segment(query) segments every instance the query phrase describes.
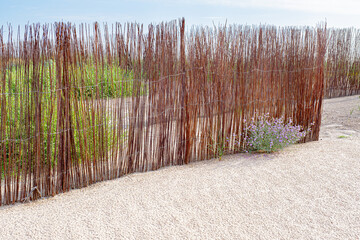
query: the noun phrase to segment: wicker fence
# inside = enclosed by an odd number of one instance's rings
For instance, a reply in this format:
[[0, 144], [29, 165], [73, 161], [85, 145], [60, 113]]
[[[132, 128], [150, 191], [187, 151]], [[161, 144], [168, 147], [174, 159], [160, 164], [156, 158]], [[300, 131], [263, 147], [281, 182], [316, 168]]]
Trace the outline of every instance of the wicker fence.
[[326, 59], [325, 78], [325, 97], [328, 98], [360, 94], [360, 30], [358, 29], [348, 28], [350, 29], [333, 29], [328, 32], [328, 42]]
[[145, 33], [142, 25], [136, 24], [94, 26], [59, 23], [52, 25], [27, 25], [23, 36], [13, 34], [10, 27], [6, 35], [4, 29], [0, 29], [0, 173], [1, 177], [0, 194], [0, 204], [8, 204], [50, 196], [76, 188], [84, 187], [96, 182], [120, 177], [133, 172], [154, 170], [164, 166], [177, 165], [211, 158], [216, 155], [214, 147], [221, 143], [229, 150], [234, 149], [234, 138], [243, 134], [246, 119], [268, 113], [273, 117], [283, 116], [306, 128], [315, 123], [305, 141], [318, 140], [321, 119], [321, 106], [324, 93], [333, 96], [323, 86], [334, 86], [334, 80], [325, 81], [326, 71], [335, 67], [325, 61], [329, 36], [325, 27], [311, 28], [289, 28], [236, 26], [212, 28], [193, 28], [185, 33], [185, 20], [176, 21], [154, 25], [149, 25]]

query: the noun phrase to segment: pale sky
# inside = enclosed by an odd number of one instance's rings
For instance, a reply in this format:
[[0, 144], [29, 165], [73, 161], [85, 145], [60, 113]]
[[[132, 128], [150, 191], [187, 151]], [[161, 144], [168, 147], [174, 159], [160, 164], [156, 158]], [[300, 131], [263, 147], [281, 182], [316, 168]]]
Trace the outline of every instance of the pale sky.
[[96, 21], [101, 22], [114, 23], [137, 22], [146, 24], [177, 19], [185, 16], [187, 27], [194, 25], [201, 25], [226, 24], [267, 24], [279, 26], [314, 26], [326, 20], [328, 27], [353, 27], [360, 28], [360, 0], [246, 0], [140, 0], [105, 0], [101, 1], [91, 0], [18, 0], [0, 0], [0, 26], [10, 23], [14, 26], [19, 25], [23, 26], [27, 23], [51, 23], [61, 20], [74, 23], [92, 23]]

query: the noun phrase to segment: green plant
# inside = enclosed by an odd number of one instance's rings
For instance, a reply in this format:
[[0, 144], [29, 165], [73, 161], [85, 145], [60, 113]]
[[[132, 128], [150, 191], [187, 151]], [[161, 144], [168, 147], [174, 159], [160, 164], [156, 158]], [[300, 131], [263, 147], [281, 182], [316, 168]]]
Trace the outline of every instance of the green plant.
[[[0, 97], [0, 110], [5, 103], [5, 121], [2, 138], [0, 142], [0, 151], [6, 160], [0, 162], [0, 169], [12, 167], [12, 172], [16, 175], [17, 167], [21, 168], [23, 159], [35, 159], [34, 147], [27, 144], [33, 144], [35, 137], [40, 136], [41, 148], [41, 158], [44, 163], [51, 161], [52, 166], [57, 160], [58, 132], [68, 131], [70, 129], [57, 129], [58, 120], [58, 108], [59, 90], [57, 84], [57, 74], [55, 61], [50, 61], [35, 68], [31, 60], [28, 66], [21, 64], [6, 69], [5, 81], [1, 82]], [[87, 63], [80, 66], [74, 66], [69, 94], [70, 102], [71, 127], [74, 140], [74, 159], [82, 162], [85, 155], [90, 159], [96, 159], [102, 154], [116, 144], [126, 145], [127, 131], [117, 131], [117, 126], [111, 123], [113, 113], [96, 112], [96, 107], [89, 103], [113, 98], [128, 97], [133, 96], [135, 91], [133, 71], [126, 71], [119, 66], [99, 68], [97, 74], [94, 64]], [[141, 82], [137, 85], [140, 95], [147, 93], [146, 84]], [[97, 139], [103, 139], [102, 145], [95, 144]], [[82, 107], [84, 102], [88, 102], [89, 108]], [[35, 114], [36, 109], [41, 112], [36, 119]], [[38, 121], [40, 129], [35, 129]], [[79, 154], [86, 150], [87, 154]], [[0, 180], [4, 177], [3, 171]], [[10, 165], [15, 161], [14, 166]]]
[[208, 147], [210, 151], [211, 151], [215, 158], [218, 158], [219, 160], [219, 162], [226, 153], [226, 147], [225, 145], [226, 143], [221, 136], [222, 135], [218, 135], [217, 139], [216, 140], [212, 138], [211, 140], [212, 142]]
[[284, 118], [279, 118], [271, 119], [268, 113], [265, 115], [251, 121], [246, 127], [244, 135], [245, 147], [245, 151], [256, 152], [272, 152], [277, 151], [297, 142], [306, 136], [310, 132], [311, 128], [304, 130], [299, 125], [295, 126], [290, 118], [288, 122], [285, 122]]

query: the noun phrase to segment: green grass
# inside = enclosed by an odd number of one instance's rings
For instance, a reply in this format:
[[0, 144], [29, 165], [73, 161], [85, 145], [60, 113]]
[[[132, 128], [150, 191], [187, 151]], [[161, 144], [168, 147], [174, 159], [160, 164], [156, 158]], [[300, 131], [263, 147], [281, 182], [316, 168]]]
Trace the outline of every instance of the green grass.
[[[118, 66], [108, 66], [102, 67], [91, 64], [87, 64], [84, 66], [70, 66], [71, 71], [69, 75], [70, 83], [70, 87], [74, 89], [78, 97], [114, 98], [123, 97], [131, 97], [135, 91], [140, 90], [140, 95], [146, 94], [147, 92], [146, 84], [142, 81], [140, 85], [134, 83], [140, 80], [134, 80], [133, 70], [125, 70]], [[29, 91], [32, 92], [38, 91], [45, 93], [55, 92], [57, 88], [56, 82], [57, 76], [56, 65], [53, 61], [49, 61], [43, 66], [34, 66], [38, 69], [39, 76], [34, 76], [34, 67], [31, 63], [26, 69], [24, 65], [17, 66], [15, 65], [6, 70], [6, 81], [5, 85], [6, 93], [12, 95], [21, 94]], [[41, 89], [33, 89], [33, 85], [35, 82], [41, 85]]]
[[[58, 114], [59, 87], [56, 83], [57, 73], [54, 61], [48, 61], [43, 67], [37, 66], [38, 77], [34, 73], [34, 66], [14, 65], [6, 70], [5, 81], [5, 88], [1, 92], [0, 109], [4, 103], [6, 117], [5, 132], [1, 139], [12, 139], [4, 142], [6, 160], [10, 158], [10, 154], [16, 162], [25, 159], [34, 159], [34, 146], [24, 147], [28, 143], [33, 144], [33, 139], [37, 132], [41, 133], [41, 154], [42, 161], [47, 162], [48, 156], [54, 165], [57, 159], [56, 154]], [[144, 96], [147, 92], [146, 83], [133, 80], [133, 71], [127, 71], [118, 67], [112, 67], [108, 66], [101, 68], [91, 64], [85, 66], [73, 66], [70, 71], [70, 113], [74, 137], [76, 160], [82, 161], [80, 150], [80, 145], [89, 150], [87, 157], [91, 159], [97, 158], [101, 153], [100, 144], [94, 144], [94, 139], [105, 139], [101, 147], [107, 149], [119, 139], [124, 143], [127, 136], [126, 130], [121, 133], [114, 131], [114, 126], [110, 124], [111, 113], [95, 113], [93, 108], [81, 108], [82, 104], [89, 101], [133, 96], [134, 92]], [[36, 97], [39, 102], [37, 110], [41, 109], [41, 116], [40, 129], [36, 131], [35, 104]], [[1, 162], [0, 168], [8, 167], [9, 161]]]

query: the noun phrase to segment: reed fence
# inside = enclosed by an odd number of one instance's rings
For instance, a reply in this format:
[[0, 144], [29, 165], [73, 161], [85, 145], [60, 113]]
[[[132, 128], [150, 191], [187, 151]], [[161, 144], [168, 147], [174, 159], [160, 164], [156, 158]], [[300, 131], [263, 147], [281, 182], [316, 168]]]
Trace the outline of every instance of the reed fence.
[[360, 94], [360, 29], [349, 28], [347, 29], [333, 29], [328, 32], [328, 44], [326, 57], [325, 78], [325, 97], [328, 98]]
[[[76, 188], [84, 187], [99, 181], [117, 178], [130, 173], [154, 170], [164, 166], [177, 165], [216, 157], [216, 145], [221, 144], [230, 152], [235, 151], [235, 136], [243, 136], [245, 120], [268, 113], [273, 117], [283, 116], [306, 128], [315, 123], [311, 131], [303, 141], [318, 140], [321, 120], [321, 107], [324, 91], [331, 98], [334, 92], [323, 89], [325, 85], [335, 87], [343, 86], [334, 80], [338, 75], [337, 71], [325, 82], [326, 70], [334, 70], [338, 66], [336, 58], [341, 52], [337, 47], [336, 54], [328, 50], [328, 33], [324, 25], [317, 28], [279, 28], [267, 26], [194, 27], [185, 32], [185, 19], [148, 26], [146, 34], [142, 25], [133, 23], [100, 26], [97, 22], [93, 26], [58, 23], [51, 25], [27, 25], [23, 35], [9, 27], [5, 36], [4, 27], [0, 29], [0, 174], [0, 204], [10, 204], [50, 196]], [[333, 39], [339, 39], [344, 35], [338, 34]]]

